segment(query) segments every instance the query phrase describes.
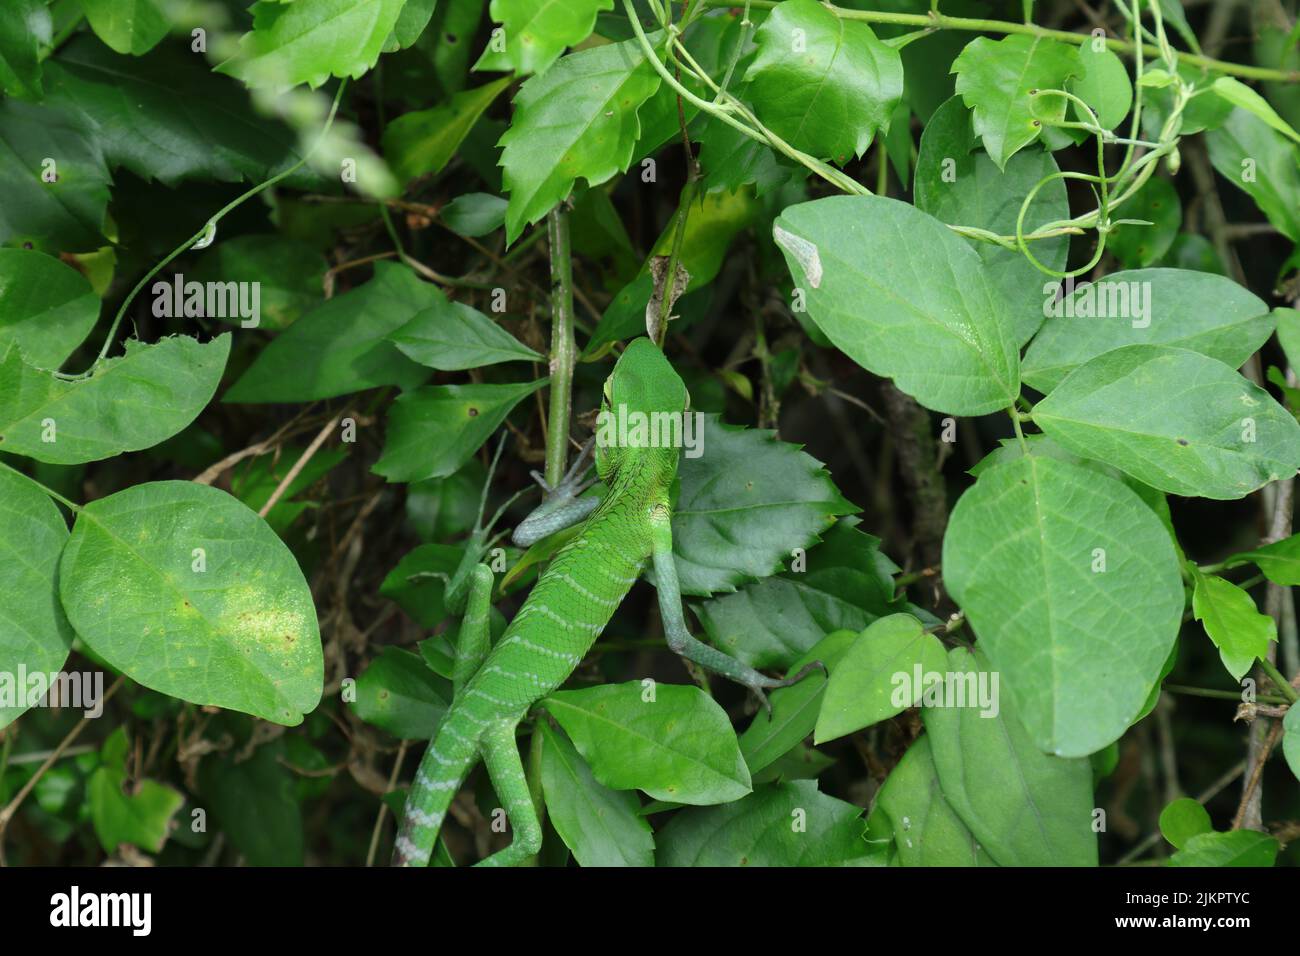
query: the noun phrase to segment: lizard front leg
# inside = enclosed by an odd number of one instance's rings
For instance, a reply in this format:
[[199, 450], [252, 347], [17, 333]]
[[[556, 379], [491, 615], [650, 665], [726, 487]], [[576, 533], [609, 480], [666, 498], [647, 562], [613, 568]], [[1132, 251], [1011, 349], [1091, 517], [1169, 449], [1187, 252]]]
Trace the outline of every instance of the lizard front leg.
[[480, 743], [481, 751], [495, 792], [504, 805], [513, 833], [512, 843], [504, 849], [485, 858], [475, 866], [515, 866], [523, 864], [538, 854], [542, 841], [542, 827], [529, 789], [515, 737], [516, 721], [501, 721], [486, 729]]
[[826, 670], [820, 661], [810, 663], [793, 676], [782, 679], [769, 677], [720, 650], [700, 641], [691, 634], [685, 621], [673, 549], [670, 514], [666, 506], [657, 506], [650, 516], [653, 558], [660, 611], [669, 648], [677, 654], [748, 688], [755, 694], [769, 713], [771, 709], [763, 690], [788, 686], [797, 682], [814, 670]]

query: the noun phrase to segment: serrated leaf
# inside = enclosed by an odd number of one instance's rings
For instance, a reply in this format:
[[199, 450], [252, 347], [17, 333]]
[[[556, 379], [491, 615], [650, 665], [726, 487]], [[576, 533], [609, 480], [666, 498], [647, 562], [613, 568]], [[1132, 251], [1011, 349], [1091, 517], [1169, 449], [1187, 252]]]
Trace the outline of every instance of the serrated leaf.
[[892, 829], [895, 844], [902, 866], [997, 866], [944, 798], [933, 759], [929, 736], [922, 736], [909, 746], [901, 761], [892, 770], [877, 794], [873, 812], [883, 813]]
[[386, 439], [382, 456], [371, 470], [393, 482], [409, 482], [449, 476], [461, 468], [522, 400], [546, 385], [548, 378], [525, 383], [429, 386], [405, 392], [393, 403], [388, 414]]
[[439, 295], [440, 301], [417, 313], [405, 324], [389, 335], [389, 339], [407, 356], [425, 367], [442, 370], [465, 370], [510, 361], [529, 361], [546, 363], [545, 357], [525, 345], [478, 310], [462, 303], [449, 301]]
[[304, 82], [316, 89], [332, 76], [358, 78], [374, 65], [397, 22], [404, 0], [295, 0], [291, 3], [261, 0], [252, 6], [253, 29], [241, 38], [239, 54], [216, 69], [234, 75], [250, 87], [278, 93]]
[[[815, 726], [827, 679], [823, 673], [815, 670], [793, 685], [773, 690], [769, 696], [771, 711], [757, 714], [740, 738], [740, 746], [752, 775], [773, 765], [811, 734]], [[829, 672], [834, 672], [848, 647], [856, 640], [858, 634], [849, 630], [840, 630], [826, 635], [788, 669], [787, 676], [792, 676], [812, 661], [820, 661]]]
[[264, 348], [238, 381], [225, 394], [223, 401], [242, 403], [300, 402], [342, 395], [384, 385], [396, 385], [406, 390], [428, 379], [429, 371], [404, 356], [387, 337], [421, 311], [437, 304], [442, 297], [435, 286], [417, 279], [408, 267], [393, 263], [377, 262], [373, 279], [308, 311]]
[[1300, 586], [1300, 533], [1247, 552], [1240, 552], [1227, 559], [1224, 565], [1231, 567], [1249, 561], [1255, 563], [1268, 579], [1283, 586]]
[[150, 344], [127, 340], [124, 354], [105, 361], [86, 379], [68, 380], [24, 364], [16, 347], [0, 358], [0, 450], [54, 464], [73, 464], [104, 459], [126, 452], [152, 447], [186, 428], [212, 399], [224, 370], [231, 342], [229, 333], [206, 342], [178, 335]]
[[[820, 744], [846, 735], [901, 713], [906, 708], [919, 705], [931, 674], [937, 674], [941, 680], [947, 661], [945, 649], [935, 636], [925, 632], [920, 621], [909, 614], [893, 614], [873, 622], [846, 651], [838, 667], [828, 682], [816, 726], [814, 742]], [[913, 678], [920, 673], [920, 682]], [[900, 685], [900, 675], [906, 680]]]
[[842, 164], [865, 151], [878, 130], [887, 128], [892, 114], [903, 93], [903, 67], [898, 52], [880, 41], [867, 23], [845, 19], [814, 0], [786, 0], [775, 7], [753, 36], [759, 51], [745, 73], [748, 82], [746, 94], [762, 122], [796, 149]]
[[1066, 100], [1059, 96], [1030, 97], [1031, 90], [1064, 89], [1067, 78], [1079, 74], [1078, 50], [1057, 40], [1011, 34], [997, 41], [983, 36], [970, 41], [953, 63], [952, 72], [957, 74], [955, 90], [974, 113], [974, 127], [994, 163], [1002, 170], [1012, 155], [1038, 138], [1045, 120], [1059, 121], [1064, 119]]
[[1018, 358], [1013, 326], [978, 254], [943, 224], [907, 203], [880, 197], [828, 197], [787, 207], [773, 225], [773, 235], [806, 302], [808, 315], [838, 348], [864, 368], [888, 378], [926, 407], [956, 415], [979, 415], [1011, 406], [1019, 390]]
[[1178, 564], [1169, 534], [1154, 513], [1123, 483], [1085, 467], [1035, 455], [1006, 462], [984, 472], [954, 507], [944, 542], [943, 565], [946, 586], [966, 613], [994, 667], [1002, 673], [1028, 736], [1041, 751], [1071, 757], [1084, 757], [1118, 738], [1138, 715], [1177, 636], [1184, 600]]
[[1026, 383], [1047, 394], [1071, 371], [1106, 351], [1129, 345], [1146, 344], [1171, 346], [1199, 352], [1237, 369], [1260, 348], [1271, 334], [1276, 320], [1263, 301], [1241, 285], [1224, 276], [1181, 269], [1155, 268], [1113, 273], [1097, 283], [1079, 283], [1057, 308], [1059, 314], [1048, 318], [1023, 357], [1022, 374]]
[[489, 10], [492, 19], [501, 25], [504, 50], [493, 49], [494, 36], [474, 66], [474, 70], [511, 71], [521, 75], [532, 73], [543, 74], [567, 47], [577, 45], [591, 35], [599, 10], [614, 10], [614, 0], [492, 0]]
[[[1026, 733], [1014, 702], [1016, 688], [1006, 688], [1010, 674], [1003, 683], [997, 716], [987, 716], [976, 706], [923, 707], [921, 712], [931, 744], [933, 757], [945, 799], [992, 858], [1001, 866], [1095, 866], [1097, 862], [1097, 836], [1093, 829], [1092, 771], [1089, 759], [1044, 755]], [[991, 689], [990, 666], [980, 653], [954, 647], [947, 660], [950, 673], [967, 684], [987, 680]]]
[[60, 563], [59, 583], [62, 605], [76, 633], [98, 656], [145, 687], [191, 702], [243, 711], [276, 723], [294, 726], [319, 703], [323, 682], [322, 648], [312, 596], [293, 553], [256, 514], [219, 489], [182, 481], [147, 482], [90, 503], [80, 511]]
[[168, 19], [155, 0], [77, 0], [95, 34], [110, 48], [120, 54], [144, 55], [166, 36], [170, 28]]
[[761, 788], [743, 799], [723, 806], [680, 810], [657, 836], [657, 866], [668, 867], [883, 865], [883, 853], [865, 841], [861, 808], [818, 792], [815, 780], [800, 780]]
[[[7, 99], [0, 103], [0, 180], [6, 184], [4, 202], [0, 204], [0, 244], [30, 248], [55, 254], [62, 252], [92, 252], [104, 245], [102, 233], [108, 202], [110, 176], [101, 152], [84, 123], [53, 108]], [[46, 182], [42, 175], [56, 177]]]
[[0, 248], [0, 353], [4, 353], [11, 344], [15, 345], [27, 363], [39, 368], [57, 369], [85, 339], [99, 318], [100, 300], [83, 274], [58, 259], [33, 250]]
[[430, 740], [450, 704], [445, 693], [446, 683], [438, 678], [418, 654], [389, 645], [367, 667], [356, 680], [356, 699], [352, 706], [355, 713], [363, 720], [401, 739]]
[[481, 115], [512, 81], [512, 77], [505, 77], [479, 87], [454, 94], [448, 103], [430, 109], [405, 113], [385, 126], [382, 141], [383, 153], [394, 174], [405, 182], [420, 176], [439, 173], [453, 157]]
[[549, 819], [580, 865], [586, 867], [621, 866], [653, 867], [655, 842], [648, 823], [638, 812], [640, 805], [634, 793], [609, 789], [599, 782], [570, 742], [543, 721], [539, 721], [535, 731], [542, 734], [541, 780]]
[[[124, 166], [146, 180], [156, 179], [169, 185], [184, 179], [200, 178], [227, 181], [259, 181], [297, 162], [299, 146], [293, 131], [281, 123], [257, 117], [247, 93], [236, 81], [213, 74], [199, 55], [165, 47], [141, 58], [116, 55], [84, 35], [67, 44], [46, 66], [47, 103], [76, 118], [91, 135], [111, 166]], [[287, 180], [292, 186], [313, 182], [306, 173], [296, 173]]]
[[905, 608], [905, 600], [895, 600], [893, 578], [897, 568], [880, 550], [879, 540], [856, 529], [848, 519], [837, 522], [827, 531], [822, 542], [808, 552], [800, 570], [786, 570], [743, 586], [740, 590], [692, 606], [713, 645], [756, 668], [787, 668], [831, 631], [846, 629], [857, 633], [877, 619]]
[[526, 226], [538, 220], [569, 195], [577, 178], [583, 178], [594, 187], [628, 168], [641, 128], [636, 111], [657, 89], [661, 80], [636, 40], [601, 46], [567, 55], [544, 74], [527, 80], [516, 95], [514, 119], [501, 141], [505, 189], [510, 193], [506, 221], [508, 243], [513, 243]]
[[1218, 649], [1225, 667], [1238, 683], [1258, 659], [1266, 656], [1269, 642], [1277, 640], [1277, 628], [1273, 618], [1260, 612], [1251, 596], [1241, 588], [1216, 575], [1206, 575], [1193, 565], [1189, 565], [1194, 583], [1192, 607], [1195, 618], [1203, 624], [1206, 632]]
[[[68, 538], [67, 525], [55, 504], [33, 484], [6, 468], [0, 468], [0, 597], [0, 658], [6, 671], [12, 672], [23, 666], [28, 673], [54, 674], [61, 670], [72, 646], [73, 634], [57, 598], [56, 575], [60, 554]], [[26, 686], [14, 673], [4, 673], [0, 686], [9, 685], [1, 696], [10, 700], [0, 705], [0, 728], [7, 726], [27, 710]]]
[[183, 795], [171, 787], [150, 779], [129, 779], [125, 768], [129, 746], [124, 726], [118, 726], [101, 749], [101, 764], [92, 774], [86, 786], [90, 817], [96, 834], [105, 852], [112, 854], [124, 843], [153, 853], [161, 851], [170, 831], [173, 818], [184, 802]]
[[1060, 445], [1085, 457], [1106, 461], [1154, 488], [1175, 494], [1230, 500], [1240, 498], [1271, 481], [1292, 476], [1300, 465], [1300, 424], [1261, 389], [1219, 361], [1189, 350], [1155, 345], [1134, 345], [1106, 352], [1074, 370], [1033, 410], [1034, 421]]
[[42, 91], [40, 57], [52, 40], [52, 21], [47, 5], [41, 0], [13, 0], [0, 8], [0, 90], [18, 96], [38, 96]]
[[1272, 225], [1293, 242], [1300, 242], [1300, 165], [1296, 160], [1296, 147], [1262, 120], [1240, 107], [1232, 109], [1222, 126], [1206, 133], [1206, 143], [1213, 166], [1227, 181], [1249, 194]]
[[673, 543], [682, 594], [704, 595], [733, 590], [741, 583], [775, 573], [793, 548], [809, 548], [837, 517], [855, 510], [841, 495], [820, 462], [790, 444], [774, 440], [774, 432], [726, 425], [715, 416], [705, 415], [703, 434], [697, 437], [702, 455], [682, 458], [679, 465], [680, 491], [672, 516]]
[[1243, 829], [1219, 833], [1204, 833], [1191, 837], [1184, 847], [1170, 857], [1168, 865], [1174, 867], [1227, 867], [1231, 866], [1270, 867], [1274, 865], [1279, 849], [1278, 840], [1269, 834], [1251, 830]]
[[1191, 838], [1204, 833], [1212, 832], [1212, 824], [1208, 813], [1203, 805], [1194, 799], [1183, 797], [1170, 802], [1161, 812], [1158, 820], [1160, 832], [1170, 844], [1179, 849], [1183, 848]]
[[[219, 242], [201, 258], [191, 272], [190, 277], [201, 282], [237, 282], [258, 283], [258, 327], [274, 330], [285, 329], [303, 314], [323, 302], [323, 283], [328, 263], [324, 256], [309, 244], [287, 236], [272, 233], [261, 235], [245, 235]], [[246, 320], [237, 314], [217, 317], [228, 322], [241, 324]]]
[[751, 791], [750, 775], [725, 711], [696, 686], [655, 684], [653, 700], [642, 699], [646, 692], [640, 680], [551, 694], [541, 704], [558, 721], [601, 783], [615, 790], [641, 789], [654, 798], [687, 804], [704, 805], [734, 801]]
[[[914, 181], [915, 206], [944, 223], [983, 228], [999, 235], [1014, 235], [1023, 199], [1039, 182], [1060, 171], [1050, 152], [1029, 149], [1010, 158], [1004, 170], [999, 170], [985, 152], [971, 152], [976, 145], [970, 114], [958, 96], [947, 99], [932, 115], [921, 136]], [[1008, 324], [1018, 345], [1028, 340], [1043, 322], [1043, 284], [1047, 278], [1018, 250], [1009, 250], [992, 243], [969, 240], [993, 286], [1001, 293]], [[1039, 189], [1024, 218], [1023, 231], [1027, 234], [1042, 225], [1069, 218], [1069, 204], [1063, 180], [1055, 180]], [[1033, 255], [1050, 269], [1065, 270], [1070, 238], [1062, 237], [1032, 242]]]

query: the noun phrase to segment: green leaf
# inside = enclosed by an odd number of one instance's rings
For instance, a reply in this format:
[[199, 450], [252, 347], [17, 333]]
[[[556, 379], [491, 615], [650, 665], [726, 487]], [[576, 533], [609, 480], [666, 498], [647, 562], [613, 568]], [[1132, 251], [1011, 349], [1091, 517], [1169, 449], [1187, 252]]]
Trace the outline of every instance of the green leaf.
[[1011, 34], [997, 41], [983, 36], [970, 41], [953, 63], [952, 72], [957, 74], [956, 91], [974, 112], [974, 127], [998, 169], [1003, 169], [1012, 155], [1038, 138], [1045, 122], [1064, 120], [1066, 100], [1059, 96], [1030, 97], [1033, 90], [1064, 89], [1066, 78], [1081, 72], [1077, 48], [1055, 40]]
[[83, 123], [49, 107], [25, 103], [8, 98], [0, 102], [0, 180], [6, 184], [4, 202], [0, 204], [0, 244], [35, 249], [56, 254], [63, 252], [91, 252], [105, 244], [102, 232], [109, 196], [110, 177], [102, 153]]
[[683, 456], [679, 466], [680, 491], [672, 518], [674, 552], [682, 594], [704, 595], [733, 590], [741, 583], [777, 573], [793, 548], [810, 548], [837, 517], [855, 510], [841, 495], [820, 462], [790, 444], [775, 440], [774, 432], [726, 425], [715, 416], [705, 415], [702, 434], [696, 434], [698, 457]]
[[300, 402], [338, 396], [384, 385], [412, 388], [427, 379], [429, 372], [403, 355], [387, 337], [418, 314], [443, 299], [436, 287], [415, 277], [408, 267], [394, 263], [377, 262], [373, 279], [308, 311], [263, 349], [241, 378], [225, 394], [223, 401], [242, 403]]
[[[521, 75], [532, 73], [543, 74], [568, 47], [577, 45], [591, 35], [599, 11], [614, 9], [614, 0], [492, 0], [489, 10], [492, 19], [501, 25], [500, 41], [494, 36], [475, 65], [474, 70], [511, 71]], [[493, 49], [496, 42], [503, 42], [504, 50]]]
[[863, 631], [858, 639], [845, 653], [840, 665], [829, 680], [816, 726], [814, 742], [818, 744], [841, 737], [899, 714], [907, 708], [921, 705], [923, 692], [933, 673], [941, 678], [947, 662], [945, 650], [937, 638], [923, 630], [921, 622], [909, 614], [895, 614], [879, 619]]
[[[190, 278], [203, 282], [238, 282], [257, 283], [259, 291], [259, 327], [277, 330], [285, 329], [306, 312], [322, 303], [324, 278], [328, 263], [324, 256], [309, 244], [290, 237], [273, 234], [240, 236], [218, 243], [200, 259], [191, 271]], [[239, 315], [218, 317], [224, 321], [243, 324]]]
[[141, 55], [147, 53], [166, 36], [170, 28], [170, 23], [155, 0], [77, 0], [95, 34], [110, 48], [120, 54]]
[[1250, 551], [1238, 553], [1229, 558], [1225, 563], [1228, 568], [1248, 561], [1255, 563], [1264, 574], [1273, 582], [1286, 586], [1300, 586], [1300, 533]]
[[552, 694], [541, 703], [565, 730], [599, 782], [615, 790], [640, 789], [655, 798], [679, 803], [703, 805], [734, 801], [751, 791], [751, 778], [730, 723], [721, 707], [697, 687], [632, 681]]
[[379, 655], [356, 680], [356, 698], [352, 709], [361, 719], [402, 739], [430, 740], [449, 704], [444, 692], [445, 682], [441, 682], [418, 654], [389, 645]]
[[423, 628], [432, 629], [445, 619], [447, 614], [444, 597], [446, 579], [434, 575], [452, 576], [460, 564], [465, 549], [457, 546], [438, 544], [423, 544], [407, 553], [385, 578], [380, 587], [380, 594], [394, 601]]
[[670, 823], [657, 835], [657, 866], [668, 867], [882, 865], [884, 855], [865, 841], [861, 808], [818, 792], [815, 781], [803, 780], [763, 787], [744, 799], [723, 806], [683, 810], [674, 814]]
[[877, 794], [874, 811], [883, 813], [892, 828], [895, 844], [902, 866], [993, 866], [997, 865], [974, 837], [944, 798], [933, 759], [929, 736], [922, 736], [911, 744], [901, 760], [890, 773]]
[[[1103, 129], [1116, 129], [1129, 112], [1133, 98], [1133, 88], [1123, 61], [1112, 51], [1104, 46], [1096, 50], [1091, 38], [1083, 41], [1078, 48], [1079, 73], [1070, 85], [1070, 91], [1089, 106]], [[1071, 104], [1075, 121], [1084, 122], [1089, 120], [1078, 104]]]
[[1182, 221], [1181, 201], [1171, 182], [1165, 178], [1151, 177], [1122, 208], [1123, 218], [1141, 220], [1149, 224], [1128, 224], [1117, 227], [1108, 237], [1107, 248], [1125, 266], [1131, 268], [1147, 267], [1160, 260], [1169, 250], [1177, 234]]
[[794, 568], [743, 586], [740, 590], [694, 605], [694, 609], [712, 644], [756, 668], [787, 668], [832, 630], [847, 629], [857, 633], [877, 619], [905, 608], [905, 600], [895, 600], [893, 575], [898, 569], [880, 550], [879, 540], [858, 530], [848, 519], [833, 524], [823, 541], [806, 554], [806, 560], [796, 556]]
[[284, 763], [283, 739], [255, 748], [250, 759], [239, 760], [235, 753], [218, 754], [203, 760], [199, 769], [200, 792], [215, 821], [249, 866], [302, 866], [304, 853], [303, 820], [292, 773]]
[[907, 203], [881, 197], [828, 197], [785, 208], [772, 229], [813, 321], [845, 354], [869, 371], [895, 380], [897, 386], [926, 407], [956, 415], [980, 415], [1010, 406], [1019, 392], [1018, 358], [1013, 327], [979, 256], [946, 226]]
[[251, 88], [277, 93], [305, 82], [316, 89], [332, 76], [358, 78], [374, 65], [397, 22], [404, 0], [295, 0], [291, 3], [263, 0], [252, 5], [253, 30], [241, 37], [239, 55], [219, 66], [217, 71], [235, 75]]
[[1232, 77], [1222, 76], [1215, 80], [1211, 87], [1215, 93], [1231, 104], [1249, 112], [1273, 129], [1300, 144], [1300, 134], [1277, 113], [1262, 96], [1240, 81]]
[[431, 109], [405, 113], [385, 126], [382, 141], [383, 156], [387, 159], [394, 174], [406, 182], [420, 176], [439, 173], [453, 157], [474, 125], [497, 97], [512, 81], [512, 77], [505, 77], [479, 87], [454, 94], [448, 103]]
[[39, 96], [42, 90], [40, 57], [44, 49], [50, 46], [52, 39], [52, 23], [49, 11], [43, 0], [13, 0], [0, 8], [0, 91], [19, 96]]
[[764, 124], [795, 148], [842, 164], [864, 152], [879, 129], [887, 129], [893, 111], [903, 94], [903, 67], [898, 52], [880, 41], [867, 23], [845, 19], [814, 0], [785, 0], [774, 8], [753, 37], [759, 52], [746, 72], [747, 94]]
[[1273, 617], [1260, 613], [1249, 593], [1219, 576], [1203, 574], [1194, 564], [1189, 564], [1194, 583], [1192, 608], [1195, 618], [1203, 624], [1207, 634], [1219, 649], [1222, 663], [1238, 683], [1258, 659], [1267, 656], [1269, 642], [1277, 640], [1276, 624]]
[[[281, 444], [273, 453], [258, 456], [246, 464], [237, 465], [231, 476], [231, 492], [252, 510], [259, 511], [290, 476], [305, 452], [304, 448]], [[316, 483], [348, 456], [345, 446], [321, 450], [312, 455], [285, 486], [277, 501], [264, 517], [273, 530], [283, 537], [296, 518], [313, 503], [292, 500]]]
[[154, 853], [161, 851], [171, 829], [173, 818], [184, 802], [184, 796], [174, 789], [151, 779], [129, 778], [125, 768], [129, 749], [125, 728], [119, 725], [102, 747], [100, 766], [92, 773], [87, 786], [87, 799], [94, 830], [105, 852], [116, 853], [120, 845], [127, 844]]
[[215, 488], [182, 481], [147, 482], [90, 503], [80, 511], [60, 563], [59, 583], [62, 605], [76, 633], [97, 655], [144, 686], [191, 702], [243, 711], [276, 723], [294, 726], [319, 703], [323, 682], [322, 648], [312, 596], [293, 554], [265, 523], [235, 499]]
[[1300, 311], [1295, 308], [1277, 307], [1272, 314], [1276, 319], [1277, 337], [1289, 364], [1293, 367], [1300, 367]]
[[460, 469], [521, 401], [544, 386], [548, 380], [544, 378], [525, 383], [429, 386], [406, 392], [394, 402], [388, 413], [387, 435], [382, 456], [371, 470], [393, 482], [409, 482], [448, 476]]
[[1118, 738], [1138, 715], [1177, 636], [1184, 602], [1181, 580], [1171, 538], [1158, 518], [1135, 493], [1113, 478], [1068, 462], [1034, 455], [1002, 463], [984, 472], [954, 507], [944, 542], [943, 565], [946, 586], [966, 613], [994, 667], [1002, 674], [1029, 737], [1043, 752], [1082, 758]]
[[1227, 180], [1250, 195], [1272, 225], [1294, 242], [1300, 242], [1300, 165], [1296, 160], [1296, 148], [1266, 123], [1244, 109], [1234, 107], [1222, 127], [1206, 133], [1206, 142], [1213, 167]]
[[545, 357], [525, 345], [478, 310], [459, 302], [448, 301], [439, 294], [440, 301], [417, 313], [404, 325], [389, 335], [389, 339], [407, 356], [422, 365], [439, 370], [464, 370], [510, 361], [529, 361], [546, 363]]
[[1189, 350], [1156, 345], [1133, 345], [1104, 353], [1071, 372], [1033, 411], [1033, 420], [1060, 445], [1083, 456], [1106, 461], [1151, 486], [1170, 493], [1219, 499], [1239, 499], [1269, 482], [1294, 475], [1300, 463], [1300, 424], [1265, 392], [1217, 360]]
[[[773, 764], [812, 733], [817, 720], [827, 681], [826, 676], [816, 670], [792, 686], [772, 690], [769, 696], [771, 712], [757, 714], [740, 738], [740, 747], [751, 773], [756, 774]], [[836, 671], [845, 651], [859, 637], [855, 631], [839, 630], [825, 636], [787, 670], [792, 676], [809, 663], [818, 659], [832, 674]]]
[[[977, 706], [923, 707], [922, 713], [944, 797], [989, 855], [1001, 866], [1096, 866], [1097, 838], [1093, 828], [1092, 770], [1088, 758], [1063, 758], [1042, 753], [1024, 729], [1013, 701], [1017, 692], [1013, 684], [1010, 694], [1002, 693], [997, 716], [986, 716]], [[965, 685], [995, 678], [981, 654], [955, 647], [949, 654], [948, 665], [951, 676]]]
[[1181, 849], [1185, 847], [1190, 839], [1203, 833], [1212, 832], [1212, 824], [1209, 814], [1201, 803], [1191, 798], [1183, 797], [1170, 802], [1162, 811], [1159, 817], [1159, 829], [1166, 840], [1176, 848]]
[[[61, 670], [72, 646], [73, 632], [57, 599], [56, 575], [59, 557], [69, 534], [59, 509], [37, 487], [7, 468], [0, 468], [0, 623], [0, 657], [7, 672], [24, 666], [28, 673], [54, 674]], [[26, 685], [12, 672], [0, 676], [0, 686], [12, 702], [0, 704], [0, 728], [7, 726], [27, 710]]]
[[548, 818], [580, 865], [586, 867], [627, 866], [649, 867], [654, 865], [655, 842], [648, 823], [639, 813], [640, 804], [634, 793], [609, 789], [599, 782], [570, 742], [543, 721], [538, 721], [536, 732], [542, 733], [541, 782], [545, 793]]
[[[953, 96], [937, 109], [922, 132], [914, 183], [916, 207], [945, 223], [983, 228], [999, 235], [1014, 235], [1023, 199], [1043, 180], [1060, 171], [1050, 152], [1030, 149], [1012, 157], [1001, 171], [984, 152], [972, 152], [975, 142], [970, 115], [959, 97]], [[1042, 324], [1045, 276], [1018, 250], [1009, 250], [992, 243], [968, 240], [983, 265], [983, 270], [1005, 303], [1006, 325], [1012, 329], [1017, 345], [1026, 342]], [[1027, 233], [1044, 224], [1069, 218], [1069, 206], [1064, 181], [1054, 180], [1040, 188], [1025, 215], [1023, 231]], [[1062, 237], [1032, 242], [1033, 256], [1052, 269], [1065, 270], [1070, 239]]]
[[148, 345], [133, 339], [125, 342], [125, 354], [105, 361], [86, 379], [69, 380], [25, 365], [14, 347], [0, 358], [0, 450], [55, 464], [73, 464], [103, 459], [151, 447], [180, 432], [194, 420], [213, 397], [224, 369], [231, 342], [229, 333], [205, 343], [185, 336], [172, 336]]
[[1026, 383], [1047, 394], [1075, 368], [1112, 349], [1139, 344], [1165, 345], [1196, 351], [1237, 369], [1262, 346], [1272, 332], [1276, 321], [1264, 302], [1241, 285], [1223, 276], [1180, 269], [1155, 268], [1114, 273], [1099, 282], [1075, 284], [1034, 339], [1024, 357], [1021, 371]]
[[1245, 829], [1227, 832], [1199, 834], [1190, 838], [1184, 847], [1170, 857], [1168, 866], [1179, 867], [1270, 867], [1274, 865], [1279, 848], [1278, 840], [1266, 833]]
[[[254, 111], [248, 94], [236, 81], [213, 74], [200, 56], [182, 49], [162, 48], [142, 58], [117, 55], [85, 35], [62, 47], [57, 58], [46, 63], [47, 102], [79, 120], [112, 166], [124, 166], [147, 181], [155, 178], [168, 185], [190, 178], [261, 181], [297, 161], [299, 147], [293, 131], [286, 125], [261, 119]], [[315, 181], [303, 172], [289, 178], [290, 185], [305, 185]]]
[[506, 218], [507, 242], [514, 243], [526, 226], [538, 220], [569, 195], [577, 178], [583, 178], [594, 187], [628, 168], [641, 130], [636, 111], [659, 87], [660, 79], [636, 39], [622, 43], [605, 45], [567, 55], [545, 73], [525, 81], [514, 99], [514, 119], [499, 144], [504, 148], [501, 159], [509, 202]]
[[489, 234], [503, 226], [508, 203], [505, 199], [486, 193], [469, 193], [457, 197], [442, 209], [439, 222], [461, 236], [478, 237]]
[[396, 41], [399, 49], [405, 49], [415, 44], [431, 21], [435, 10], [438, 5], [437, 0], [405, 0], [393, 30], [393, 37]]
[[100, 300], [83, 274], [58, 259], [36, 251], [21, 249], [0, 249], [0, 353], [5, 352], [11, 343], [17, 346], [26, 362], [39, 368], [57, 369], [85, 339], [99, 318]]
[[1283, 720], [1283, 732], [1282, 746], [1285, 759], [1295, 778], [1300, 779], [1300, 706], [1292, 704]]

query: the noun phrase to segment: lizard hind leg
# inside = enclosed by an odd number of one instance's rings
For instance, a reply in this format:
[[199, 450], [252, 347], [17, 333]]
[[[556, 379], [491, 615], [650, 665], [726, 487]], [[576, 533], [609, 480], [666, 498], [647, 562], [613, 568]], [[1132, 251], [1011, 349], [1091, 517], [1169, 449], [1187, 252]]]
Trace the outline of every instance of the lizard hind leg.
[[510, 845], [480, 861], [477, 866], [517, 866], [525, 863], [538, 854], [542, 841], [542, 826], [530, 792], [515, 736], [516, 721], [502, 721], [486, 728], [481, 743], [483, 756], [493, 787], [503, 804], [513, 832], [513, 839]]

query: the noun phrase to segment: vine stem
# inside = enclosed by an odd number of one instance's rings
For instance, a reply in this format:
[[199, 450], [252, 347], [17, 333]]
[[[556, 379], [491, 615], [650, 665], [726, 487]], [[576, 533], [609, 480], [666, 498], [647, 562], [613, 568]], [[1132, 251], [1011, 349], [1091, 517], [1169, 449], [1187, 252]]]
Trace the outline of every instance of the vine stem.
[[552, 338], [549, 365], [550, 383], [548, 425], [546, 440], [545, 476], [552, 488], [560, 484], [566, 470], [571, 412], [572, 382], [577, 350], [574, 332], [574, 317], [571, 249], [568, 212], [562, 203], [548, 214], [548, 236], [552, 278]]
[[204, 238], [214, 236], [217, 223], [234, 209], [302, 168], [324, 141], [334, 122], [347, 82], [346, 77], [340, 83], [332, 103], [325, 125], [315, 143], [291, 166], [251, 188], [227, 204], [206, 221], [202, 229], [194, 235], [185, 240], [150, 270], [136, 285], [118, 309], [97, 358], [92, 366], [92, 370], [104, 361], [111, 347], [121, 323], [133, 301], [157, 274], [171, 262]]
[[[849, 9], [823, 4], [827, 9], [841, 19], [927, 28], [1023, 35], [1076, 43], [1085, 39], [1086, 35], [1070, 31], [1050, 29], [1028, 23], [950, 16], [933, 10], [927, 14], [915, 14]], [[1178, 61], [1245, 78], [1286, 82], [1300, 82], [1300, 71], [1265, 68], [1233, 63], [1202, 55], [1178, 51]], [[1134, 54], [1136, 46], [1132, 41], [1108, 37], [1104, 39], [1107, 47], [1117, 53]], [[700, 0], [709, 8], [731, 8], [736, 6], [735, 0]], [[1143, 43], [1141, 50], [1152, 57], [1162, 57], [1162, 52], [1156, 45]], [[771, 9], [777, 5], [776, 0], [752, 0], [752, 7]]]
[[1300, 697], [1297, 692], [1272, 662], [1265, 657], [1260, 657], [1257, 662], [1260, 668], [1277, 687], [1279, 692], [1289, 704], [1295, 705]]

